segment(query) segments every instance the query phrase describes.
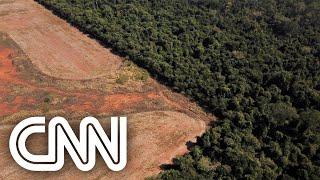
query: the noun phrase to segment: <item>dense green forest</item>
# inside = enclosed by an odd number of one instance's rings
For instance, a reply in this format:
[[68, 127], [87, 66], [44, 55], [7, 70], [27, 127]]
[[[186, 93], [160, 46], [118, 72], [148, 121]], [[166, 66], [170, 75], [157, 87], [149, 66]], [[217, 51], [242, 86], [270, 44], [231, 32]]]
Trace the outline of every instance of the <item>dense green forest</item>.
[[189, 153], [175, 159], [173, 164], [165, 166], [164, 171], [155, 178], [162, 179], [319, 179], [320, 175], [320, 0], [150, 0], [36, 0], [58, 15], [120, 54], [148, 70], [154, 77], [176, 90], [189, 96], [207, 110], [215, 114], [220, 120], [214, 122], [210, 130], [200, 137]]

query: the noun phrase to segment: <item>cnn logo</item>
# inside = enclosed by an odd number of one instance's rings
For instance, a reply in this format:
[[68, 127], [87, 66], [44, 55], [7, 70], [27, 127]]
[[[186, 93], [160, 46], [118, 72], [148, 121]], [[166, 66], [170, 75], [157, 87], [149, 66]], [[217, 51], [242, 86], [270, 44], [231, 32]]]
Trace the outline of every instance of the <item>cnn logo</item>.
[[37, 155], [30, 153], [26, 147], [27, 138], [34, 133], [46, 133], [45, 121], [45, 117], [31, 117], [20, 122], [13, 130], [10, 137], [9, 144], [10, 151], [14, 160], [22, 167], [31, 171], [59, 171], [64, 165], [64, 154], [65, 150], [69, 153], [71, 158], [79, 170], [84, 171], [89, 171], [95, 166], [96, 160], [96, 150], [100, 153], [107, 166], [113, 171], [120, 171], [125, 168], [127, 161], [127, 117], [111, 117], [111, 133], [110, 138], [108, 137], [97, 119], [93, 117], [87, 117], [82, 120], [79, 127], [80, 131], [79, 140], [66, 119], [62, 117], [56, 117], [51, 120], [48, 125], [48, 154], [44, 155]]

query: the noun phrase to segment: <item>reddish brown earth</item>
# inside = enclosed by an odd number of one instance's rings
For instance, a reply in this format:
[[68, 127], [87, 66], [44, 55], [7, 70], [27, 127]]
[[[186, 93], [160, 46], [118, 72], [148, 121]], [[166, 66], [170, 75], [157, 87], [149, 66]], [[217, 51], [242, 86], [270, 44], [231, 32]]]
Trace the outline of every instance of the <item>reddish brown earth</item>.
[[[172, 92], [152, 79], [140, 80], [133, 77], [142, 70], [132, 65], [127, 65], [123, 60], [84, 35], [31, 0], [0, 0], [0, 160], [0, 179], [29, 179], [33, 178], [66, 179], [101, 179], [140, 179], [157, 174], [160, 170], [160, 164], [169, 163], [172, 158], [187, 151], [186, 142], [194, 139], [205, 131], [206, 125], [213, 117], [205, 113], [196, 105], [183, 96]], [[129, 158], [127, 167], [121, 172], [110, 172], [105, 164], [99, 159], [96, 166], [92, 171], [84, 173], [77, 169], [68, 157], [65, 166], [61, 171], [53, 173], [40, 173], [27, 171], [18, 166], [11, 157], [8, 147], [8, 138], [12, 129], [19, 121], [31, 116], [45, 116], [49, 119], [55, 116], [65, 116], [76, 129], [80, 120], [88, 115], [96, 117], [101, 120], [106, 120], [111, 116], [124, 115], [128, 116], [128, 154]], [[46, 153], [46, 140], [42, 137], [36, 136], [29, 139], [30, 148], [36, 152]], [[129, 81], [118, 84], [116, 79], [122, 74], [129, 74]], [[108, 121], [103, 121], [107, 127]]]
[[[54, 85], [48, 87], [37, 84], [24, 79], [24, 74], [17, 71], [12, 60], [19, 56], [14, 49], [6, 48], [0, 45], [0, 115], [3, 119], [0, 123], [0, 158], [1, 156], [0, 166], [5, 168], [0, 169], [0, 179], [5, 177], [11, 179], [50, 178], [74, 179], [83, 178], [96, 179], [94, 178], [111, 179], [142, 179], [145, 177], [152, 176], [160, 171], [160, 165], [166, 163], [170, 163], [170, 160], [177, 155], [181, 155], [187, 151], [185, 143], [189, 140], [193, 140], [197, 136], [204, 132], [205, 128], [205, 121], [209, 120], [209, 116], [201, 112], [196, 106], [180, 95], [173, 93], [151, 80], [150, 84], [155, 87], [150, 91], [122, 93], [113, 92], [109, 93], [101, 92], [93, 90], [88, 92], [80, 91], [68, 91], [60, 89]], [[128, 131], [129, 137], [128, 141], [129, 145], [128, 149], [129, 153], [128, 166], [122, 171], [117, 173], [109, 171], [104, 163], [101, 159], [97, 162], [97, 166], [92, 171], [85, 173], [77, 170], [75, 165], [67, 158], [65, 167], [57, 173], [40, 173], [27, 171], [18, 166], [13, 160], [9, 152], [8, 145], [8, 139], [14, 125], [25, 117], [33, 116], [37, 115], [42, 116], [47, 114], [48, 117], [62, 114], [71, 119], [74, 126], [78, 126], [78, 122], [86, 114], [93, 115], [105, 119], [112, 115], [122, 114], [127, 115], [129, 120]], [[32, 144], [31, 149], [45, 153], [47, 141], [40, 137], [34, 137], [29, 140]], [[46, 96], [41, 96], [45, 93], [53, 97], [48, 103], [44, 103]], [[43, 110], [41, 106], [48, 106], [49, 110]], [[178, 98], [178, 101], [173, 101], [173, 97]], [[20, 112], [27, 112], [21, 115]], [[59, 112], [57, 115], [53, 112]]]
[[[121, 58], [111, 53], [109, 49], [105, 49], [92, 39], [88, 38], [76, 29], [72, 27], [57, 17], [50, 14], [50, 12], [40, 7], [38, 4], [31, 0], [10, 0], [6, 1], [0, 0], [0, 31], [4, 31], [8, 33], [13, 40], [18, 43], [23, 50], [30, 58], [33, 64], [34, 64], [43, 72], [48, 75], [55, 77], [67, 79], [89, 79], [104, 76], [113, 76], [116, 71], [120, 68], [121, 62]], [[42, 60], [46, 58], [46, 62]]]
[[[142, 111], [161, 110], [166, 109], [180, 111], [186, 111], [185, 106], [188, 102], [185, 98], [179, 99], [183, 102], [178, 103], [171, 100], [163, 93], [169, 93], [168, 89], [164, 89], [160, 85], [152, 84], [150, 85], [157, 86], [152, 91], [140, 92], [116, 93], [105, 93], [93, 91], [94, 92], [87, 92], [65, 91], [55, 87], [42, 87], [24, 80], [25, 79], [20, 78], [14, 66], [12, 60], [8, 57], [14, 57], [14, 51], [8, 48], [0, 47], [0, 88], [1, 86], [0, 105], [1, 109], [0, 116], [5, 116], [16, 113], [22, 110], [30, 108], [30, 106], [43, 103], [44, 99], [35, 97], [29, 91], [33, 92], [36, 97], [38, 92], [44, 92], [55, 97], [57, 102], [48, 103], [49, 107], [55, 109], [63, 109], [68, 112], [87, 112], [95, 114], [105, 113], [106, 114], [118, 114], [122, 112], [130, 113]], [[28, 95], [23, 92], [19, 92], [19, 95], [12, 97], [9, 102], [7, 98], [13, 90], [10, 90], [10, 88], [19, 86], [28, 87]], [[151, 83], [156, 83], [150, 79]], [[189, 105], [191, 109], [193, 105]]]

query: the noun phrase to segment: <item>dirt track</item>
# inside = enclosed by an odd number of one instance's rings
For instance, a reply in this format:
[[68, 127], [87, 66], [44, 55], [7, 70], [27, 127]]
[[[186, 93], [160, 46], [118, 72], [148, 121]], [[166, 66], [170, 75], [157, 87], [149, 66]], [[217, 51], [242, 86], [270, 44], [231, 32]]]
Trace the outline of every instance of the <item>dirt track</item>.
[[[172, 158], [179, 154], [186, 152], [186, 142], [205, 132], [205, 123], [213, 119], [195, 105], [179, 94], [174, 93], [150, 78], [143, 80], [131, 78], [123, 84], [116, 83], [116, 78], [123, 73], [133, 74], [140, 73], [141, 69], [126, 65], [123, 60], [84, 35], [31, 0], [0, 0], [0, 153], [0, 166], [5, 167], [0, 170], [0, 179], [5, 177], [11, 179], [50, 178], [54, 179], [58, 177], [62, 179], [96, 178], [115, 179], [121, 178], [128, 179], [139, 179], [159, 173], [161, 164], [170, 162]], [[125, 170], [119, 173], [110, 172], [102, 161], [98, 161], [96, 168], [88, 173], [84, 173], [77, 170], [72, 162], [68, 159], [64, 168], [57, 173], [32, 173], [22, 169], [14, 162], [8, 151], [8, 139], [11, 130], [16, 123], [27, 117], [34, 116], [45, 116], [49, 119], [58, 115], [63, 116], [74, 123], [75, 127], [82, 118], [89, 115], [102, 119], [106, 119], [111, 116], [122, 115], [128, 115], [129, 125], [129, 158], [128, 165]], [[35, 140], [35, 148], [45, 150], [46, 140]], [[87, 55], [82, 52], [89, 52]]]

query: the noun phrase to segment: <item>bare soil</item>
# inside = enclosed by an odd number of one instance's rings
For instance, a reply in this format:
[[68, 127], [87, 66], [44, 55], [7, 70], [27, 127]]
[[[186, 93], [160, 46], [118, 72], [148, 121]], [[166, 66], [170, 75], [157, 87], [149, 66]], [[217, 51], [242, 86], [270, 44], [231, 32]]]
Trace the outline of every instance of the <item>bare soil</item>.
[[30, 58], [33, 64], [34, 64], [44, 73], [53, 77], [68, 79], [90, 79], [108, 75], [111, 76], [119, 69], [122, 61], [119, 57], [111, 53], [109, 49], [106, 49], [101, 46], [95, 41], [89, 38], [76, 29], [72, 27], [59, 18], [52, 15], [46, 10], [32, 0], [14, 0], [1, 3], [0, 10], [0, 31], [4, 31], [8, 33], [13, 40], [18, 43], [22, 49]]
[[[160, 172], [160, 164], [169, 163], [174, 156], [184, 154], [187, 150], [186, 142], [194, 139], [205, 131], [207, 123], [213, 119], [212, 115], [206, 113], [196, 105], [180, 94], [175, 93], [150, 78], [140, 78], [145, 72], [141, 69], [117, 56], [63, 21], [50, 13], [32, 0], [0, 0], [0, 160], [0, 179], [28, 179], [32, 178], [67, 179], [97, 179], [142, 179]], [[14, 161], [9, 153], [8, 140], [12, 128], [22, 119], [32, 116], [46, 116], [48, 120], [55, 116], [64, 116], [77, 128], [81, 119], [89, 115], [97, 117], [108, 127], [108, 120], [110, 116], [124, 115], [128, 116], [129, 154], [128, 164], [124, 171], [118, 172], [110, 172], [105, 164], [99, 159], [94, 170], [84, 173], [78, 170], [70, 159], [66, 156], [66, 165], [61, 171], [53, 173], [42, 173], [30, 172], [19, 167]], [[29, 139], [30, 149], [36, 152], [46, 152], [46, 139], [41, 136], [36, 136]], [[129, 79], [120, 83], [117, 79], [125, 75]]]

